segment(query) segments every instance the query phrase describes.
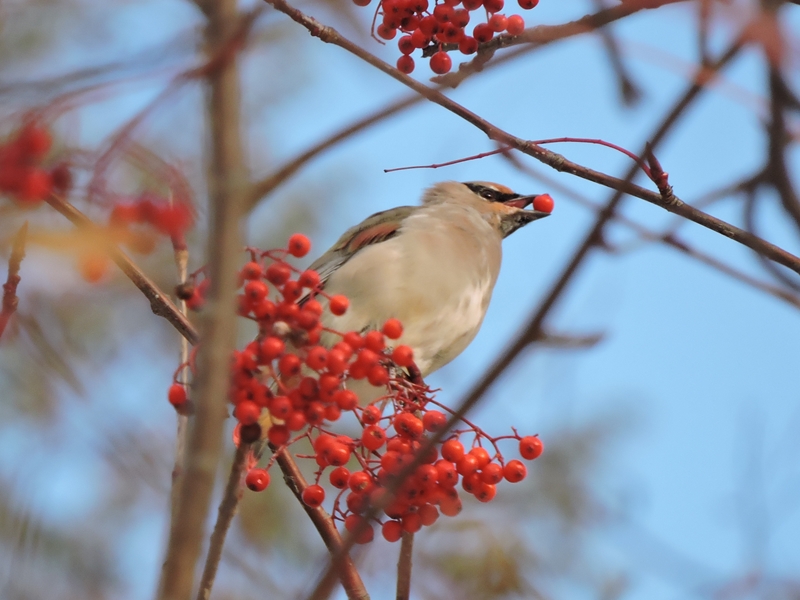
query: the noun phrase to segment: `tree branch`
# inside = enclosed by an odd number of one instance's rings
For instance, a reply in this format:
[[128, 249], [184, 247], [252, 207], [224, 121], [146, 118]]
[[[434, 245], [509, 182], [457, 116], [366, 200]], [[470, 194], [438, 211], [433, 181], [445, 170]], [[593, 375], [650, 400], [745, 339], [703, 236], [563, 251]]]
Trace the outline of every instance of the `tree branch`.
[[[335, 29], [323, 25], [281, 0], [264, 0], [308, 29], [311, 34], [325, 42], [339, 46], [401, 82], [430, 100], [459, 116], [486, 134], [490, 139], [520, 151], [556, 169], [640, 198], [732, 239], [748, 247], [774, 261], [800, 273], [800, 258], [752, 234], [686, 204], [672, 193], [665, 195], [647, 190], [631, 183], [632, 176], [621, 180], [570, 161], [563, 156], [531, 142], [520, 139], [495, 126], [437, 91], [409, 77], [339, 34]], [[719, 67], [733, 58], [739, 52], [740, 44], [737, 40], [716, 64], [699, 68], [690, 87], [695, 92], [685, 100], [687, 105], [697, 92], [712, 80]], [[677, 115], [683, 109], [678, 106]], [[646, 149], [639, 156], [645, 156]]]
[[396, 600], [409, 600], [410, 595], [414, 533], [403, 532], [402, 536], [397, 568], [397, 585]]
[[241, 441], [237, 447], [222, 500], [219, 506], [217, 519], [210, 540], [204, 568], [200, 583], [197, 600], [206, 600], [210, 598], [211, 591], [222, 555], [226, 535], [236, 513], [243, 494], [242, 475], [251, 444]]
[[16, 294], [18, 285], [21, 280], [19, 273], [22, 261], [25, 255], [25, 246], [27, 235], [28, 223], [26, 220], [22, 226], [15, 235], [12, 244], [12, 248], [8, 263], [8, 274], [6, 283], [3, 285], [2, 308], [0, 312], [0, 337], [2, 336], [11, 317], [17, 309], [19, 300]]
[[[196, 344], [199, 340], [198, 334], [191, 322], [182, 314], [168, 296], [162, 292], [158, 286], [140, 270], [127, 255], [114, 244], [108, 243], [105, 249], [111, 258], [123, 272], [145, 296], [150, 302], [152, 312], [156, 315], [164, 318], [168, 321], [192, 344]], [[88, 229], [93, 229], [98, 227], [84, 214], [60, 196], [52, 193], [45, 201], [79, 228]]]
[[[183, 475], [179, 483], [177, 516], [172, 522], [158, 596], [160, 600], [186, 600], [191, 596], [196, 563], [199, 555], [221, 450], [227, 392], [229, 362], [235, 341], [236, 301], [236, 262], [242, 245], [241, 218], [245, 212], [246, 194], [246, 170], [240, 130], [240, 85], [236, 50], [241, 44], [228, 44], [240, 34], [241, 21], [236, 0], [219, 0], [206, 4], [208, 19], [205, 36], [210, 55], [221, 57], [205, 73], [207, 80], [207, 109], [210, 133], [207, 177], [210, 203], [210, 224], [207, 251], [210, 286], [208, 303], [202, 315], [201, 336], [203, 344], [198, 348], [195, 413], [190, 425]], [[232, 51], [218, 52], [227, 47]]]

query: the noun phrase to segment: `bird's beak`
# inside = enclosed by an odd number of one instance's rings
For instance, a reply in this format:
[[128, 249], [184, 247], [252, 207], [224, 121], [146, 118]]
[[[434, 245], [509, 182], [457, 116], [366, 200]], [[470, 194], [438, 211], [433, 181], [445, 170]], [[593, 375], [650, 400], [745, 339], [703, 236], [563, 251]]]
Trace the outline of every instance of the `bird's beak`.
[[531, 222], [549, 216], [549, 212], [534, 210], [525, 210], [527, 206], [533, 204], [538, 195], [520, 196], [504, 202], [503, 205], [517, 209], [503, 215], [501, 223], [501, 230], [504, 238], [508, 236], [515, 231]]

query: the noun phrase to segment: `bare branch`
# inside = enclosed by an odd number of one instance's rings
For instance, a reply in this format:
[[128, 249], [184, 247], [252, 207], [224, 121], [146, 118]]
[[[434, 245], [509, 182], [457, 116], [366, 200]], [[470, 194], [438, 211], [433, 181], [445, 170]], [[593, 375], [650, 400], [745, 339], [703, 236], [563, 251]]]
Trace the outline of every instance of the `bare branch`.
[[[516, 149], [556, 169], [640, 198], [732, 239], [748, 247], [774, 261], [800, 273], [800, 258], [744, 230], [703, 212], [685, 203], [673, 194], [663, 194], [649, 191], [634, 184], [627, 178], [621, 180], [570, 161], [563, 156], [530, 142], [516, 137], [495, 126], [437, 91], [409, 77], [339, 34], [335, 29], [323, 25], [281, 0], [265, 0], [308, 29], [311, 34], [325, 42], [339, 46], [413, 89], [431, 101], [456, 114], [482, 131], [491, 139]], [[700, 68], [695, 75], [690, 89], [695, 91], [684, 99], [687, 105], [701, 89], [712, 80], [719, 67], [725, 64], [738, 54], [741, 46], [737, 40], [715, 64]], [[673, 115], [680, 115], [684, 107], [678, 106]], [[671, 123], [665, 123], [667, 130]], [[645, 155], [646, 149], [639, 154]]]
[[242, 244], [241, 219], [245, 212], [246, 192], [246, 170], [241, 135], [240, 112], [240, 80], [236, 61], [242, 24], [236, 0], [219, 0], [207, 4], [209, 17], [206, 30], [206, 40], [211, 56], [221, 57], [204, 71], [207, 81], [207, 111], [210, 128], [210, 153], [208, 157], [208, 183], [211, 215], [207, 250], [210, 285], [208, 302], [201, 326], [203, 343], [198, 351], [197, 364], [195, 415], [190, 425], [183, 477], [179, 481], [178, 506], [171, 528], [158, 595], [159, 600], [188, 600], [192, 591], [196, 563], [199, 555], [221, 450], [230, 357], [235, 343], [236, 297], [236, 263]]
[[225, 490], [218, 511], [217, 519], [210, 540], [204, 568], [200, 583], [197, 600], [208, 600], [210, 595], [222, 554], [226, 536], [237, 510], [243, 494], [242, 476], [251, 444], [246, 443], [242, 440], [236, 450]]
[[16, 294], [18, 285], [21, 280], [19, 273], [22, 261], [25, 255], [25, 245], [27, 236], [28, 224], [26, 220], [22, 226], [16, 234], [12, 242], [12, 250], [9, 258], [7, 282], [3, 285], [2, 309], [0, 312], [0, 338], [4, 332], [7, 324], [17, 308], [19, 300]]
[[397, 585], [396, 600], [409, 600], [410, 595], [414, 533], [403, 532], [402, 536], [397, 569]]
[[[138, 268], [129, 257], [115, 245], [108, 243], [105, 249], [111, 258], [123, 272], [142, 292], [150, 302], [152, 312], [168, 321], [192, 344], [197, 344], [199, 336], [195, 328], [160, 288]], [[93, 229], [98, 227], [88, 217], [60, 196], [52, 193], [46, 201], [56, 210], [78, 227], [86, 229]]]

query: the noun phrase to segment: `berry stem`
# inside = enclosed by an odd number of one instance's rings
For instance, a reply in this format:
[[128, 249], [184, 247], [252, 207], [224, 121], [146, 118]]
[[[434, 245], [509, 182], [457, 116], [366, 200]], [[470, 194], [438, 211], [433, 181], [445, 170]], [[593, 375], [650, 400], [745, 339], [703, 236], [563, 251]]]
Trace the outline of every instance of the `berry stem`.
[[396, 596], [397, 600], [408, 600], [410, 597], [410, 591], [414, 534], [407, 532], [403, 532], [401, 540], [400, 551], [397, 568], [397, 581]]

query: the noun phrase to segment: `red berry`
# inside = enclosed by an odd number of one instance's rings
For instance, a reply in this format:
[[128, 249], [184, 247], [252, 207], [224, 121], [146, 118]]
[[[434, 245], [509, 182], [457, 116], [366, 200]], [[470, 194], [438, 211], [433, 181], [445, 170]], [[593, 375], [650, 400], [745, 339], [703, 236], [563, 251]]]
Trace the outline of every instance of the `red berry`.
[[400, 345], [393, 350], [391, 358], [396, 365], [400, 367], [408, 367], [412, 365], [414, 361], [413, 356], [413, 350], [408, 346], [404, 345]]
[[301, 361], [299, 357], [294, 354], [289, 353], [282, 355], [277, 365], [281, 374], [285, 377], [290, 377], [298, 375], [300, 373], [301, 365]]
[[465, 10], [472, 11], [479, 9], [483, 4], [483, 0], [462, 0], [462, 4]]
[[[416, 48], [422, 48], [427, 46], [431, 41], [431, 36], [425, 34], [422, 30], [418, 28], [411, 35], [412, 42]], [[398, 60], [398, 67], [400, 70], [400, 60]], [[412, 61], [413, 64], [413, 58]]]
[[255, 280], [259, 279], [262, 275], [262, 269], [260, 264], [254, 261], [250, 261], [244, 265], [241, 271], [241, 275], [244, 279], [251, 280]]
[[315, 346], [308, 351], [306, 363], [312, 370], [320, 371], [325, 368], [327, 361], [327, 356], [328, 352], [327, 349], [321, 346]]
[[61, 162], [54, 167], [50, 173], [53, 189], [57, 192], [62, 194], [68, 192], [72, 186], [72, 174], [69, 166], [66, 162]]
[[446, 23], [451, 21], [455, 12], [453, 7], [446, 4], [440, 4], [435, 7], [433, 13], [434, 18], [440, 23]]
[[521, 481], [527, 476], [527, 469], [521, 461], [514, 459], [507, 463], [503, 470], [503, 474], [506, 480], [513, 484]]
[[270, 475], [267, 470], [259, 468], [249, 470], [246, 476], [245, 483], [250, 490], [257, 492], [263, 491], [270, 484]]
[[291, 255], [299, 258], [305, 256], [310, 251], [311, 243], [309, 239], [303, 234], [296, 233], [290, 236], [287, 246], [288, 251]]
[[19, 135], [18, 142], [23, 152], [29, 157], [37, 161], [44, 157], [52, 146], [52, 138], [49, 132], [44, 128], [36, 124], [30, 123], [23, 128]]
[[277, 447], [282, 446], [288, 442], [290, 438], [290, 430], [284, 425], [273, 424], [270, 428], [267, 435], [269, 443]]
[[440, 75], [449, 72], [452, 67], [452, 61], [448, 54], [443, 51], [439, 51], [432, 56], [430, 62], [430, 67], [433, 72]]
[[554, 207], [554, 202], [552, 198], [549, 194], [543, 194], [535, 196], [533, 203], [533, 209], [541, 212], [551, 213]]
[[331, 485], [338, 489], [343, 489], [347, 487], [350, 474], [349, 470], [345, 466], [341, 466], [334, 469], [331, 473], [329, 478]]
[[484, 0], [483, 4], [486, 10], [490, 13], [494, 13], [498, 12], [502, 10], [504, 6], [504, 0]]
[[416, 439], [422, 436], [424, 429], [422, 421], [414, 415], [410, 413], [402, 413], [395, 416], [393, 425], [398, 434], [400, 434], [412, 439]]
[[410, 533], [416, 533], [421, 529], [422, 525], [422, 519], [418, 513], [407, 513], [402, 519], [403, 531]]
[[342, 295], [335, 295], [330, 298], [329, 306], [330, 310], [334, 315], [339, 316], [343, 315], [347, 310], [349, 306], [349, 301], [346, 296]]
[[432, 14], [421, 19], [418, 28], [421, 32], [427, 36], [432, 36], [438, 31], [439, 25], [437, 20]]
[[423, 526], [430, 526], [437, 520], [439, 516], [439, 512], [436, 507], [431, 504], [426, 504], [418, 508], [418, 513], [420, 516]]
[[475, 496], [479, 501], [484, 502], [489, 502], [495, 497], [496, 493], [496, 486], [492, 484], [483, 483], [478, 489], [475, 494]]
[[462, 459], [465, 455], [464, 448], [461, 442], [456, 439], [449, 439], [442, 446], [441, 454], [444, 459], [454, 463]]
[[263, 363], [270, 362], [281, 355], [284, 352], [285, 346], [284, 342], [278, 337], [271, 336], [262, 340], [259, 346], [259, 362]]
[[524, 459], [531, 460], [535, 459], [541, 455], [544, 447], [538, 436], [525, 436], [520, 441], [520, 454]]
[[302, 287], [312, 289], [316, 288], [320, 283], [320, 276], [316, 271], [312, 270], [305, 270], [298, 278], [298, 284]]
[[423, 416], [423, 425], [426, 431], [433, 432], [437, 431], [445, 425], [447, 420], [446, 416], [442, 412], [435, 410], [428, 410]]
[[439, 504], [442, 514], [452, 517], [456, 516], [462, 511], [462, 504], [460, 499], [457, 495], [454, 497], [447, 497], [442, 499]]
[[40, 168], [35, 168], [27, 171], [21, 181], [17, 196], [20, 201], [28, 203], [37, 203], [43, 200], [49, 195], [52, 190], [52, 183], [50, 173]]
[[382, 534], [385, 539], [390, 542], [395, 542], [399, 540], [403, 532], [403, 525], [399, 521], [393, 520], [387, 520], [382, 526]]
[[182, 385], [177, 383], [173, 383], [170, 387], [168, 391], [168, 399], [171, 404], [177, 408], [183, 405], [187, 401], [187, 397], [186, 388]]
[[398, 48], [401, 53], [405, 55], [411, 54], [415, 49], [412, 39], [410, 35], [406, 35], [401, 37], [398, 41]]
[[525, 25], [524, 18], [519, 15], [512, 15], [508, 17], [506, 30], [509, 35], [513, 35], [515, 36], [520, 34], [524, 31]]
[[238, 421], [244, 425], [249, 425], [257, 422], [261, 412], [261, 408], [254, 402], [250, 400], [244, 400], [238, 403], [234, 411], [234, 416]]
[[369, 474], [363, 471], [356, 471], [350, 475], [348, 482], [348, 486], [353, 492], [358, 493], [365, 491], [369, 486], [372, 480]]
[[436, 35], [437, 40], [444, 43], [458, 43], [465, 36], [463, 28], [459, 27], [453, 23], [445, 23]]
[[260, 280], [251, 280], [246, 283], [244, 290], [245, 294], [250, 301], [252, 305], [256, 305], [266, 298], [269, 291], [267, 284]]
[[403, 330], [402, 324], [399, 320], [394, 318], [389, 318], [384, 324], [382, 330], [384, 335], [388, 338], [394, 340], [398, 339], [402, 336]]
[[365, 448], [371, 451], [377, 450], [386, 443], [386, 433], [384, 429], [377, 425], [370, 425], [365, 428], [362, 435], [362, 442]]
[[520, 7], [526, 10], [529, 10], [534, 8], [538, 5], [539, 1], [540, 0], [518, 0]]
[[478, 461], [478, 467], [482, 469], [484, 467], [491, 461], [490, 456], [488, 452], [482, 447], [475, 447], [470, 450], [469, 454], [475, 457]]
[[479, 43], [485, 43], [491, 40], [494, 36], [494, 32], [492, 28], [486, 23], [482, 23], [475, 26], [473, 32], [473, 36], [477, 41]]
[[473, 37], [469, 36], [465, 36], [459, 43], [459, 51], [464, 54], [467, 55], [475, 53], [478, 49], [479, 44], [477, 40]]
[[488, 24], [494, 32], [499, 33], [503, 31], [507, 28], [508, 20], [506, 16], [499, 14], [494, 14], [489, 18]]
[[456, 468], [459, 474], [466, 476], [476, 471], [479, 467], [478, 461], [473, 455], [467, 454], [456, 463]]
[[372, 0], [353, 0], [354, 4], [355, 4], [362, 7], [367, 6], [370, 2]]
[[458, 27], [463, 29], [469, 23], [470, 19], [470, 15], [468, 10], [462, 8], [454, 11], [452, 19], [452, 23]]
[[375, 330], [371, 330], [365, 334], [364, 339], [365, 347], [377, 353], [382, 352], [385, 347], [385, 342], [383, 334], [379, 331]]
[[311, 508], [318, 508], [323, 503], [325, 496], [325, 490], [319, 485], [315, 484], [309, 486], [302, 492], [301, 496], [304, 503]]
[[287, 282], [291, 276], [291, 268], [286, 263], [280, 262], [275, 262], [268, 266], [265, 272], [265, 278], [276, 286], [280, 286]]
[[390, 379], [389, 373], [386, 368], [379, 364], [371, 367], [367, 373], [367, 379], [371, 385], [377, 387], [386, 386]]
[[359, 544], [365, 544], [371, 542], [374, 537], [374, 531], [371, 525], [360, 515], [353, 514], [347, 517], [344, 522], [346, 530], [352, 533], [360, 532], [355, 536], [355, 542]]
[[376, 29], [377, 35], [383, 39], [388, 40], [392, 39], [396, 36], [397, 28], [389, 27], [385, 24], [380, 24]]
[[351, 452], [349, 447], [343, 444], [336, 442], [322, 452], [326, 462], [332, 466], [341, 466], [345, 464], [349, 461]]
[[356, 394], [349, 390], [339, 390], [334, 395], [333, 399], [337, 406], [342, 410], [353, 410], [358, 404], [358, 398]]
[[434, 465], [437, 471], [437, 481], [440, 485], [450, 487], [454, 486], [458, 483], [459, 476], [453, 463], [447, 460], [438, 460]]
[[489, 484], [496, 484], [503, 480], [504, 474], [504, 470], [502, 466], [497, 463], [490, 463], [481, 468], [481, 472], [480, 476], [482, 481]]
[[365, 407], [362, 413], [362, 420], [364, 423], [369, 425], [377, 423], [381, 417], [381, 412], [379, 408], [373, 405]]

